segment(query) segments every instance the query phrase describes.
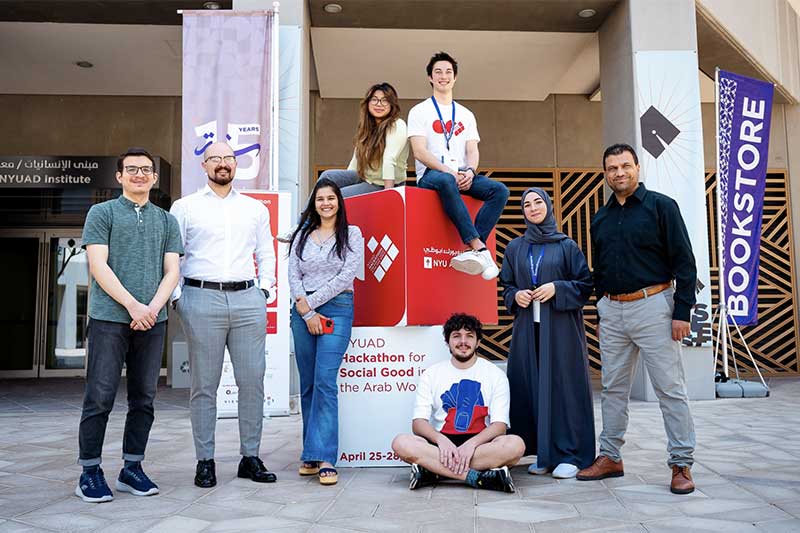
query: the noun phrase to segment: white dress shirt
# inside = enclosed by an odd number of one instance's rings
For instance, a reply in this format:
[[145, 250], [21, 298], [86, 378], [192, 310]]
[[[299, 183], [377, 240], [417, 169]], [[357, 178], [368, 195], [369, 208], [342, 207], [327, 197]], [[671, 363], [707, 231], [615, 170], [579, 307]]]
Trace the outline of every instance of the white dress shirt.
[[258, 287], [268, 289], [275, 285], [275, 269], [276, 261], [272, 235], [270, 230], [269, 211], [262, 203], [233, 189], [224, 199], [220, 197], [207, 185], [203, 189], [174, 202], [170, 211], [178, 221], [185, 251], [181, 261], [181, 281], [173, 293], [172, 300], [180, 297], [184, 278], [220, 282], [236, 282], [256, 279], [256, 269], [253, 258], [254, 254], [258, 267]]

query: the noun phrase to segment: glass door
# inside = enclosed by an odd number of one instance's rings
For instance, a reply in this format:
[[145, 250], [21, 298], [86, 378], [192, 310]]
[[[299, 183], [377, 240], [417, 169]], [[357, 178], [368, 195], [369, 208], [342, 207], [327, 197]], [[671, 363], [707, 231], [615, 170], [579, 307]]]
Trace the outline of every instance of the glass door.
[[0, 306], [0, 377], [36, 377], [38, 369], [37, 365], [41, 332], [41, 321], [37, 320], [43, 306], [42, 289], [42, 264], [45, 260], [43, 232], [18, 230], [1, 230], [0, 235], [0, 263], [4, 266], [1, 274], [4, 304]]
[[85, 374], [86, 358], [86, 328], [88, 321], [89, 270], [85, 251], [81, 246], [80, 232], [70, 231], [51, 231], [46, 234], [48, 249], [47, 300], [45, 323], [45, 343], [39, 366], [39, 376], [81, 376]]

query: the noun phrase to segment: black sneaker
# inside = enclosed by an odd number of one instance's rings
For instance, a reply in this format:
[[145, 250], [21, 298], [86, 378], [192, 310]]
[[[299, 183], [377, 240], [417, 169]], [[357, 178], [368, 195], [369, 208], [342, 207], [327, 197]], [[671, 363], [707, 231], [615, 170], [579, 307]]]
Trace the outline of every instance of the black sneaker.
[[410, 477], [409, 490], [413, 490], [425, 486], [435, 484], [439, 481], [439, 475], [432, 472], [417, 464], [411, 463], [411, 473]]
[[515, 489], [511, 475], [507, 465], [500, 468], [496, 468], [479, 472], [477, 483], [477, 487], [483, 489], [514, 493]]
[[207, 460], [201, 460], [197, 462], [196, 471], [196, 475], [194, 479], [194, 484], [199, 487], [204, 488], [209, 488], [215, 486], [217, 482], [215, 472], [215, 463], [213, 459], [209, 459]]

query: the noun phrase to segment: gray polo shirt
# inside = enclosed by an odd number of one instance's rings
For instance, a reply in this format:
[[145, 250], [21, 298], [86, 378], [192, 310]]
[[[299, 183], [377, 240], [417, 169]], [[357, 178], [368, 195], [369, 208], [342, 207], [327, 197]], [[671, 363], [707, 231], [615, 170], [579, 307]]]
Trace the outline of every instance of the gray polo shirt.
[[[148, 304], [155, 295], [164, 274], [164, 254], [170, 252], [183, 255], [183, 247], [177, 220], [169, 213], [147, 201], [142, 207], [121, 195], [119, 198], [94, 205], [88, 212], [83, 231], [83, 246], [94, 244], [106, 245], [109, 249], [107, 263], [124, 287], [141, 303]], [[115, 322], [130, 323], [131, 318], [126, 309], [107, 294], [92, 277], [89, 307], [89, 316], [93, 319]], [[161, 308], [158, 317], [158, 323], [167, 319], [166, 308]]]

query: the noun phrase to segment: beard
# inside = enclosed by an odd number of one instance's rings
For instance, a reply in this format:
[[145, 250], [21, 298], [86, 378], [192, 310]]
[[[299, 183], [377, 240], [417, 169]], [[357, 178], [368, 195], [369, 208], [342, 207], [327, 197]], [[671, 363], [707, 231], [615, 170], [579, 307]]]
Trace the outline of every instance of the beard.
[[[219, 185], [226, 185], [232, 182], [234, 178], [230, 167], [226, 165], [218, 167], [214, 169], [214, 174], [209, 176], [210, 180]], [[226, 171], [228, 175], [222, 176], [217, 174], [222, 171]]]
[[473, 359], [476, 355], [477, 347], [465, 354], [459, 353], [461, 352], [456, 352], [452, 347], [450, 350], [451, 356], [461, 363], [465, 363]]

